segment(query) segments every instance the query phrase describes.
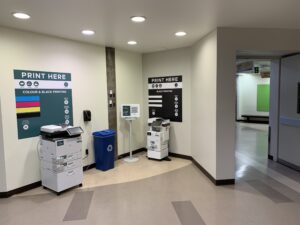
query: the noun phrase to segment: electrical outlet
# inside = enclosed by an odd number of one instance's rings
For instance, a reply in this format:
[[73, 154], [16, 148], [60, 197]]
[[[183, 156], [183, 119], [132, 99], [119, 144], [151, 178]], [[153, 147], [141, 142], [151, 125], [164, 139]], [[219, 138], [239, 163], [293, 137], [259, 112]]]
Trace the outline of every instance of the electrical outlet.
[[87, 148], [85, 151], [86, 155], [90, 154], [89, 153], [89, 150]]

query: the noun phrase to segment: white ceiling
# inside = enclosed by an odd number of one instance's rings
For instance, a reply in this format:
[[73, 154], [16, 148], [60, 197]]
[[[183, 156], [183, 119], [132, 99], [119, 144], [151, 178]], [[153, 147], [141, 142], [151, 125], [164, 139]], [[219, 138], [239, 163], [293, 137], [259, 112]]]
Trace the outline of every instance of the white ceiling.
[[[0, 0], [0, 25], [76, 40], [97, 44], [110, 46], [140, 52], [150, 52], [187, 46], [191, 45], [218, 26], [234, 27], [281, 28], [300, 29], [300, 0], [295, 0]], [[11, 12], [22, 11], [30, 14], [32, 18], [27, 21], [21, 21], [12, 17]], [[130, 17], [135, 15], [142, 15], [148, 18], [144, 24], [135, 24], [130, 21]], [[92, 37], [85, 37], [79, 32], [86, 28], [94, 29], [97, 33]], [[189, 35], [179, 38], [174, 36], [175, 31], [185, 30]], [[128, 40], [136, 40], [139, 45], [133, 46], [127, 45]]]

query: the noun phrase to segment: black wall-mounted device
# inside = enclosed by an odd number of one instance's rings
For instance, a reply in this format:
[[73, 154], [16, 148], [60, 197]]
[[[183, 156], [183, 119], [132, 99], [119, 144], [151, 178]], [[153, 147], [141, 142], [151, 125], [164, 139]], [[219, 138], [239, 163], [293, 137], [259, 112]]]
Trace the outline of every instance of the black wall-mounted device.
[[83, 112], [83, 116], [84, 122], [92, 121], [91, 120], [91, 111], [89, 110], [84, 110]]

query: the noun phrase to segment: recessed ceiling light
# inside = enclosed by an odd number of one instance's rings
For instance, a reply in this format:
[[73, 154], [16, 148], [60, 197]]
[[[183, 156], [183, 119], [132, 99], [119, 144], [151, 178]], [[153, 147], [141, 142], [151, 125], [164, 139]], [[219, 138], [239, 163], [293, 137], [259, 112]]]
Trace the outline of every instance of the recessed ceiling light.
[[18, 12], [14, 12], [16, 13], [12, 13], [15, 18], [21, 19], [25, 20], [30, 18], [30, 15], [24, 13]]
[[179, 37], [185, 36], [186, 34], [186, 32], [182, 31], [178, 31], [180, 32], [176, 32], [175, 35]]
[[131, 45], [136, 45], [138, 43], [135, 41], [128, 41], [128, 44]]
[[131, 21], [135, 22], [136, 23], [141, 23], [145, 21], [147, 19], [145, 17], [141, 16], [133, 16], [132, 18], [131, 16]]
[[91, 30], [82, 30], [81, 34], [82, 33], [84, 35], [90, 36], [95, 34], [95, 31]]

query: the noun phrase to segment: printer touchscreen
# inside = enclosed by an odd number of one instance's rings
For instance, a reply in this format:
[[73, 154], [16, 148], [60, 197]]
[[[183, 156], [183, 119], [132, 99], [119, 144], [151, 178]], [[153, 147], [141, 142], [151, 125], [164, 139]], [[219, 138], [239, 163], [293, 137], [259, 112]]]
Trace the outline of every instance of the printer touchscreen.
[[70, 136], [73, 136], [78, 135], [82, 133], [83, 133], [83, 131], [81, 127], [71, 127], [73, 128], [69, 128], [66, 130]]

